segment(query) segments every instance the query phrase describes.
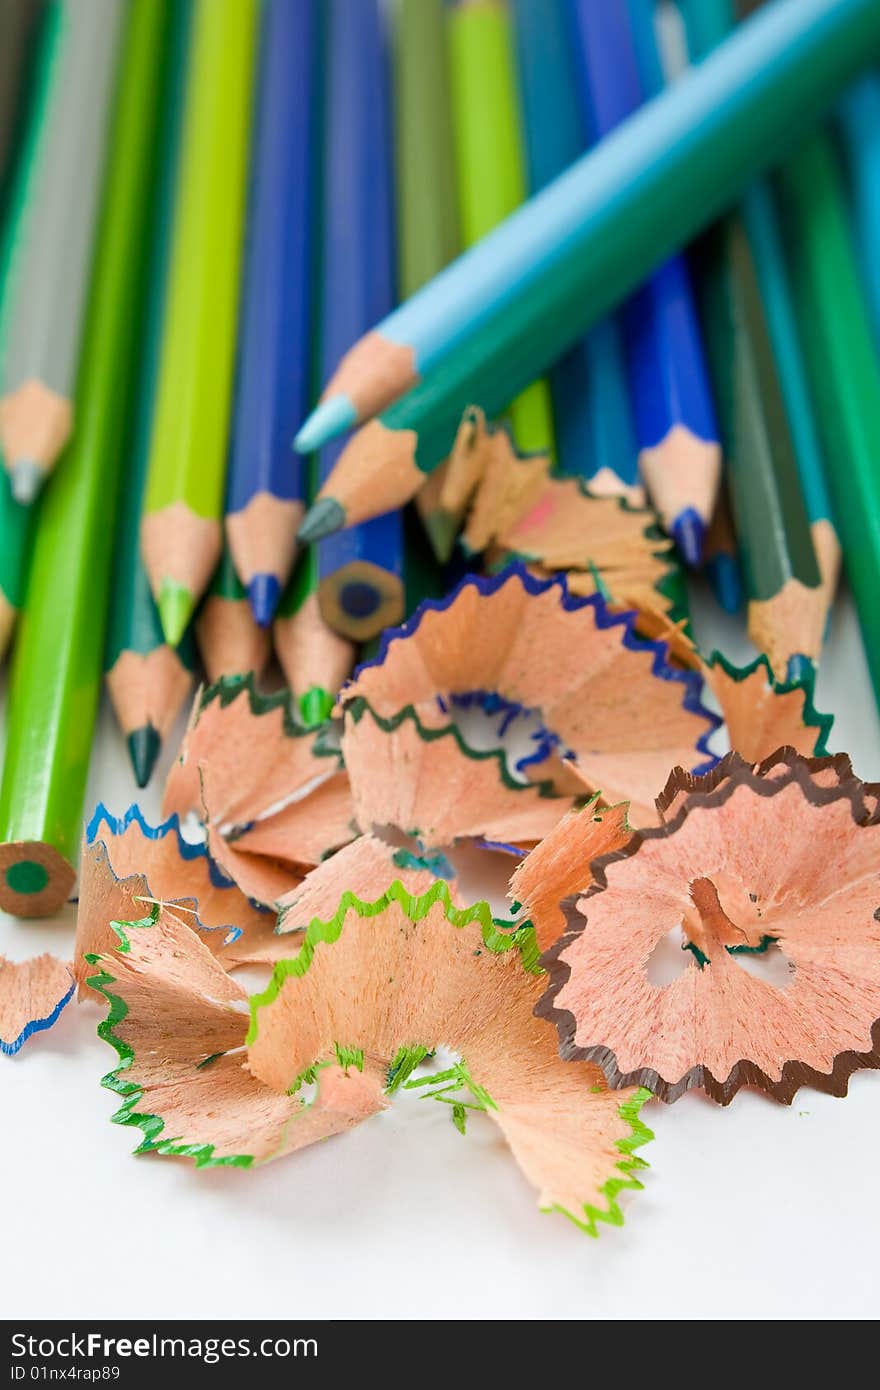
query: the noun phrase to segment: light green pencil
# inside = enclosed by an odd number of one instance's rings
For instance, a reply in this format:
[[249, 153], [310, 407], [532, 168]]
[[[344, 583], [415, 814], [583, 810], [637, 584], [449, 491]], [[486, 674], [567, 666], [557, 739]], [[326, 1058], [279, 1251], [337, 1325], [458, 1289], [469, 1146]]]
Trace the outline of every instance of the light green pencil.
[[141, 541], [143, 555], [167, 643], [177, 646], [220, 558], [226, 458], [231, 403], [259, 6], [256, 0], [197, 0], [195, 14], [165, 319], [165, 339], [160, 368]]
[[[506, 6], [495, 0], [459, 0], [449, 19], [452, 104], [459, 191], [459, 210], [464, 246], [473, 246], [527, 199], [523, 136], [520, 125], [513, 32]], [[507, 411], [515, 444], [521, 452], [553, 451], [552, 407], [546, 381], [533, 381], [512, 403]]]
[[5, 762], [0, 790], [0, 909], [22, 916], [47, 916], [61, 907], [73, 884], [94, 725], [101, 688], [106, 617], [117, 504], [141, 316], [153, 149], [158, 125], [161, 72], [165, 58], [168, 8], [151, 0], [134, 0], [128, 5], [100, 226], [77, 389], [78, 409], [74, 435], [62, 467], [43, 500], [23, 615], [12, 667]]

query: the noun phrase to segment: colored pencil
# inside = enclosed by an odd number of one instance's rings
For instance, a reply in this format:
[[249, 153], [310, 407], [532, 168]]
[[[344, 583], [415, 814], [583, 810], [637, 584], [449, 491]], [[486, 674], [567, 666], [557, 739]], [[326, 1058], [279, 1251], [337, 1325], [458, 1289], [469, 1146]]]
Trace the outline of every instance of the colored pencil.
[[124, 464], [125, 425], [134, 382], [137, 336], [132, 330], [142, 313], [146, 229], [150, 226], [151, 166], [158, 126], [168, 9], [149, 0], [133, 0], [127, 14], [116, 104], [112, 113], [112, 136], [77, 390], [79, 406], [74, 437], [62, 468], [43, 500], [28, 588], [26, 610], [14, 653], [8, 712], [6, 756], [0, 788], [0, 908], [20, 916], [47, 916], [60, 907], [72, 888], [93, 732], [99, 699], [117, 498]]
[[[361, 0], [354, 6], [346, 0], [331, 0], [326, 9], [328, 30], [324, 131], [323, 249], [320, 300], [321, 358], [325, 371], [395, 299], [395, 260], [389, 68], [379, 0]], [[354, 641], [364, 641], [403, 617], [402, 536], [400, 516], [391, 511], [320, 547], [318, 600], [324, 620], [337, 633]], [[335, 441], [319, 454], [319, 471], [322, 481], [329, 476], [342, 446]]]
[[[496, 0], [458, 0], [449, 13], [450, 76], [458, 195], [463, 244], [471, 248], [526, 199], [525, 147], [516, 84], [516, 62], [513, 31], [507, 7]], [[555, 451], [549, 390], [545, 381], [533, 381], [505, 409], [516, 448], [525, 453]]]
[[[329, 718], [335, 703], [337, 692], [353, 667], [356, 653], [355, 644], [332, 630], [322, 617], [318, 601], [319, 567], [319, 546], [304, 548], [298, 557], [294, 572], [280, 603], [273, 626], [273, 638], [276, 654], [288, 684], [294, 695], [301, 720], [308, 727], [316, 726]], [[317, 457], [309, 461], [311, 493], [317, 488]]]
[[[602, 320], [554, 366], [549, 376], [557, 444], [557, 468], [561, 474], [583, 476], [597, 493], [626, 496], [635, 504], [644, 504], [644, 494], [639, 481], [635, 430], [619, 319], [615, 313]], [[586, 145], [586, 131], [579, 104], [576, 72], [572, 54], [567, 0], [513, 0], [512, 11], [516, 41], [529, 189], [533, 193], [541, 190], [579, 157]]]
[[862, 279], [874, 330], [875, 343], [880, 345], [880, 186], [880, 75], [870, 72], [844, 94], [838, 112], [856, 236], [856, 242]]
[[70, 436], [74, 411], [74, 390], [93, 253], [120, 36], [127, 8], [116, 0], [93, 0], [87, 5], [61, 0], [57, 46], [36, 157], [37, 164], [0, 316], [0, 444], [18, 501], [32, 503]]
[[[23, 121], [15, 157], [11, 162], [5, 193], [2, 232], [0, 239], [0, 306], [4, 301], [13, 258], [20, 239], [38, 165], [37, 152], [52, 84], [53, 65], [58, 46], [59, 10], [51, 11], [41, 28], [34, 64], [33, 88]], [[37, 507], [16, 502], [7, 470], [0, 469], [0, 619], [0, 659], [5, 654], [23, 599]]]
[[880, 606], [877, 601], [877, 577], [880, 572], [880, 471], [877, 464], [877, 442], [880, 437], [880, 365], [849, 225], [842, 174], [830, 139], [818, 134], [801, 147], [780, 172], [785, 241], [803, 347], [823, 441], [836, 523], [842, 542], [847, 574], [859, 615], [869, 669], [877, 698], [880, 702]]
[[797, 466], [754, 264], [742, 216], [729, 214], [696, 246], [695, 259], [712, 372], [726, 446], [730, 494], [748, 602], [747, 617], [748, 631], [757, 648], [767, 654], [778, 680], [795, 680], [819, 657], [827, 609], [797, 471]]
[[255, 0], [196, 0], [164, 325], [164, 339], [151, 441], [141, 547], [167, 643], [177, 646], [223, 550], [221, 522], [230, 417], [258, 8]]
[[196, 638], [208, 681], [214, 684], [221, 676], [253, 672], [258, 677], [262, 674], [270, 654], [270, 633], [266, 627], [258, 623], [253, 613], [248, 593], [237, 574], [230, 547], [225, 545], [220, 563], [196, 617], [195, 624]]
[[147, 301], [141, 330], [136, 375], [136, 400], [126, 438], [127, 467], [122, 491], [104, 661], [108, 693], [124, 738], [138, 787], [147, 786], [163, 743], [191, 689], [193, 658], [191, 634], [187, 634], [176, 651], [166, 643], [140, 550], [139, 533], [163, 335], [165, 294], [174, 208], [174, 195], [181, 140], [187, 63], [191, 34], [192, 0], [171, 0], [168, 24], [168, 57], [164, 68], [161, 98], [162, 114], [152, 169], [151, 210], [147, 238]]
[[[398, 284], [400, 295], [409, 296], [445, 267], [461, 249], [451, 116], [448, 52], [444, 0], [401, 0], [394, 35], [395, 162], [397, 226]], [[443, 563], [450, 558], [462, 517], [440, 506], [440, 496], [445, 471], [439, 468], [417, 495], [416, 506], [435, 555]]]
[[39, 22], [42, 16], [43, 0], [0, 0], [0, 208], [2, 208], [2, 193], [5, 185], [8, 165], [13, 162], [12, 156], [21, 125], [22, 111], [27, 104], [23, 96], [31, 64], [31, 56], [39, 30]]
[[315, 0], [268, 0], [263, 8], [236, 389], [232, 424], [225, 532], [238, 576], [246, 588], [257, 622], [268, 627], [294, 565], [296, 531], [303, 514], [303, 466], [291, 449], [293, 434], [311, 399], [312, 208], [316, 193], [314, 149], [317, 137], [318, 8]]
[[[763, 305], [814, 549], [822, 580], [826, 607], [830, 607], [836, 588], [840, 566], [840, 546], [834, 525], [818, 422], [810, 390], [786, 263], [779, 212], [769, 180], [759, 179], [749, 186], [743, 197], [741, 212], [757, 274]], [[703, 60], [729, 33], [737, 20], [734, 0], [681, 0], [679, 9], [684, 21], [688, 49], [695, 61]]]
[[[627, 357], [638, 438], [640, 471], [665, 530], [675, 538], [685, 562], [694, 567], [701, 562], [706, 530], [713, 513], [720, 475], [721, 452], [696, 306], [685, 257], [676, 254], [657, 268], [624, 308]], [[653, 4], [628, 5], [627, 0], [574, 0], [575, 38], [580, 64], [585, 109], [597, 138], [605, 137], [641, 106], [646, 97], [663, 90], [664, 81], [653, 32]]]
[[[638, 285], [653, 268], [736, 200], [748, 180], [785, 153], [786, 144], [880, 48], [880, 8], [870, 0], [776, 0], [739, 28], [711, 57], [638, 111], [569, 170], [409, 300], [398, 315], [367, 335], [372, 348], [356, 347], [332, 389], [337, 428], [349, 422], [366, 396], [352, 385], [364, 367], [371, 382], [384, 372], [383, 400], [418, 376], [420, 383], [352, 439], [300, 530], [301, 539], [309, 541], [406, 501], [448, 453], [464, 408], [477, 402], [491, 415], [551, 364], [600, 316]], [[406, 373], [394, 372], [378, 344], [391, 343], [391, 356], [407, 364]], [[318, 428], [303, 433], [308, 442], [324, 435], [326, 411]]]

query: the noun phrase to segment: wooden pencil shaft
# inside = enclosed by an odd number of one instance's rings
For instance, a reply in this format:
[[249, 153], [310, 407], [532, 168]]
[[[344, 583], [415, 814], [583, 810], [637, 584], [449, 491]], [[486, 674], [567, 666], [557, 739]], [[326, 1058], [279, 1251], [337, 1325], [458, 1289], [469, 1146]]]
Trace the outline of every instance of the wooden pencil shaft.
[[[157, 127], [167, 9], [148, 0], [136, 0], [129, 6], [116, 104], [111, 125], [113, 133], [78, 385], [81, 406], [66, 465], [44, 501], [29, 584], [27, 613], [16, 648], [9, 703], [7, 750], [0, 793], [0, 841], [49, 845], [61, 868], [71, 860], [80, 834], [82, 805], [100, 685], [114, 518], [123, 456], [122, 444], [135, 356], [132, 324], [138, 322], [142, 301], [142, 271], [150, 182], [150, 160]], [[13, 864], [0, 883], [0, 902], [12, 894], [17, 912], [28, 911], [13, 891]], [[34, 892], [34, 907], [51, 910], [60, 904]]]
[[64, 0], [53, 87], [40, 140], [39, 164], [26, 217], [26, 235], [19, 246], [4, 301], [0, 337], [2, 364], [1, 395], [6, 398], [30, 381], [38, 381], [65, 399], [73, 394], [94, 243], [108, 131], [108, 111], [113, 94], [117, 53], [127, 9], [116, 0], [92, 0], [86, 5]]
[[[768, 179], [758, 179], [745, 191], [741, 211], [758, 277], [768, 328], [809, 522], [830, 521], [831, 511], [818, 425], [809, 387], [786, 264], [779, 215], [772, 189]], [[701, 60], [727, 37], [736, 20], [734, 0], [681, 0], [680, 8], [685, 22], [688, 46], [693, 60]]]
[[[524, 144], [516, 82], [514, 38], [508, 11], [493, 0], [474, 0], [450, 13], [450, 70], [459, 203], [464, 245], [473, 246], [524, 201], [527, 189]], [[528, 381], [507, 407], [515, 443], [522, 452], [543, 452], [554, 445], [550, 402], [546, 383]]]
[[460, 242], [452, 133], [444, 4], [442, 0], [403, 0], [399, 8], [394, 48], [395, 134], [395, 162], [398, 218], [398, 284], [401, 295], [411, 295], [444, 267], [459, 252]]
[[[620, 324], [615, 314], [600, 322], [551, 369], [550, 380], [560, 472], [595, 479], [597, 485], [619, 491], [637, 487], [637, 451]], [[569, 7], [565, 0], [515, 0], [512, 9], [517, 45], [519, 79], [530, 192], [538, 192], [567, 168], [585, 149], [587, 141], [580, 105], [571, 40]]]
[[[689, 564], [700, 562], [701, 538], [713, 512], [720, 470], [717, 426], [695, 299], [685, 258], [678, 253], [659, 265], [623, 308], [628, 370], [644, 478], [665, 527], [675, 533], [684, 519], [695, 534], [686, 551]], [[631, 8], [625, 0], [574, 0], [586, 116], [599, 136], [605, 137], [640, 107], [662, 75], [650, 7]]]
[[[147, 239], [148, 258], [146, 307], [138, 345], [136, 397], [126, 441], [127, 466], [123, 484], [118, 533], [116, 539], [104, 666], [109, 670], [126, 650], [146, 655], [164, 644], [164, 637], [140, 550], [139, 533], [149, 458], [150, 437], [162, 349], [165, 295], [174, 211], [174, 196], [180, 150], [188, 57], [190, 49], [193, 0], [173, 0], [169, 7], [168, 58], [164, 68], [161, 98], [162, 113], [151, 170], [151, 218]], [[180, 657], [188, 667], [192, 665], [192, 645], [190, 641], [181, 644]]]
[[786, 165], [779, 176], [786, 231], [786, 245], [809, 375], [829, 467], [828, 478], [848, 575], [858, 610], [868, 664], [876, 695], [880, 701], [880, 607], [877, 602], [877, 577], [880, 572], [880, 472], [877, 465], [877, 441], [880, 436], [880, 361], [873, 341], [845, 205], [842, 181], [834, 150], [827, 137], [819, 135], [810, 139]]
[[751, 600], [773, 599], [791, 578], [815, 588], [820, 581], [774, 361], [746, 231], [739, 216], [729, 215], [700, 245], [697, 252], [716, 393], [724, 425], [730, 491], [746, 585]]
[[165, 335], [151, 442], [146, 511], [153, 514], [180, 501], [198, 518], [210, 520], [220, 517], [223, 498], [239, 288], [239, 276], [255, 50], [257, 7], [253, 0], [227, 0], [220, 6], [209, 0], [196, 0], [182, 149], [177, 180], [176, 208], [165, 314]]
[[258, 75], [236, 391], [231, 439], [227, 512], [240, 512], [259, 491], [289, 502], [303, 497], [302, 465], [291, 449], [292, 437], [309, 404], [312, 377], [311, 342], [313, 263], [312, 229], [317, 135], [318, 7], [314, 0], [268, 0], [263, 9]]
[[873, 72], [868, 74], [845, 93], [838, 111], [838, 117], [843, 143], [860, 268], [868, 302], [876, 345], [880, 346], [880, 257], [877, 250], [880, 239], [880, 76]]
[[[7, 186], [4, 207], [5, 214], [0, 241], [0, 305], [4, 299], [16, 246], [20, 237], [38, 163], [36, 151], [51, 92], [53, 67], [58, 47], [58, 14], [55, 10], [42, 24], [35, 55], [32, 87], [14, 164], [13, 175]], [[14, 613], [21, 608], [24, 597], [28, 563], [38, 508], [20, 504], [14, 499], [8, 475], [4, 468], [0, 488], [0, 588], [6, 620], [4, 625], [7, 642]]]
[[[327, 7], [329, 29], [324, 134], [323, 260], [321, 282], [321, 357], [326, 370], [395, 299], [393, 174], [390, 152], [390, 77], [381, 16], [376, 0], [364, 0], [355, 7], [342, 0], [332, 0]], [[402, 600], [402, 534], [399, 514], [387, 513], [322, 543], [319, 548], [321, 610], [329, 624], [345, 635], [359, 640], [384, 627], [384, 601], [388, 595], [397, 618]], [[320, 452], [318, 466], [322, 481], [330, 473], [342, 446], [336, 441]]]

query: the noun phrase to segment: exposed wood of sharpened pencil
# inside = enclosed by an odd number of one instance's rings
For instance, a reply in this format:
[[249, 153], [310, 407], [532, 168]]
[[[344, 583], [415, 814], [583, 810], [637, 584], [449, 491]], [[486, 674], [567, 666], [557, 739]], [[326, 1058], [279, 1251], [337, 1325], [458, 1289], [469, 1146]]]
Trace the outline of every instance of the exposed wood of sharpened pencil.
[[49, 916], [59, 908], [72, 888], [93, 732], [99, 699], [116, 506], [124, 458], [125, 419], [132, 395], [136, 341], [131, 325], [139, 323], [143, 302], [144, 235], [149, 224], [150, 166], [158, 126], [167, 8], [148, 0], [134, 0], [129, 8], [112, 126], [112, 137], [78, 384], [80, 407], [74, 439], [64, 465], [44, 500], [29, 581], [27, 615], [16, 644], [9, 698], [6, 756], [0, 788], [0, 907], [19, 916]]
[[[451, 117], [449, 72], [444, 0], [403, 0], [398, 8], [394, 47], [395, 151], [398, 273], [399, 294], [412, 295], [450, 262], [460, 249], [460, 238]], [[426, 481], [416, 498], [416, 506], [436, 557], [444, 563], [451, 556], [462, 518], [441, 506], [440, 495], [446, 470], [442, 467]]]
[[[551, 369], [550, 383], [557, 443], [557, 467], [561, 474], [583, 477], [595, 493], [627, 497], [634, 505], [644, 505], [644, 492], [639, 481], [635, 431], [619, 316], [614, 313], [601, 321]], [[587, 129], [581, 111], [567, 0], [513, 0], [512, 10], [517, 46], [519, 76], [530, 192], [536, 193], [560, 174], [587, 148]]]
[[[524, 139], [517, 92], [514, 35], [507, 8], [493, 0], [461, 0], [449, 13], [450, 65], [454, 142], [462, 235], [465, 246], [473, 246], [524, 201], [527, 195]], [[545, 380], [533, 380], [505, 409], [516, 448], [523, 453], [553, 453], [555, 444], [549, 390]]]
[[258, 677], [262, 674], [270, 654], [270, 634], [267, 628], [258, 624], [252, 610], [247, 591], [238, 576], [228, 545], [224, 550], [219, 566], [196, 617], [195, 624], [196, 639], [209, 682], [214, 683], [223, 676], [253, 672]]
[[780, 175], [787, 253], [804, 351], [828, 466], [828, 478], [849, 581], [858, 610], [866, 654], [876, 697], [880, 703], [880, 606], [877, 601], [877, 577], [880, 572], [880, 472], [877, 465], [877, 442], [880, 437], [880, 358], [873, 340], [846, 209], [842, 178], [833, 147], [826, 136], [815, 136], [785, 165]]
[[756, 647], [767, 654], [778, 680], [795, 679], [820, 653], [827, 609], [799, 482], [795, 458], [747, 234], [739, 214], [730, 214], [697, 244], [695, 260], [715, 388], [724, 432], [732, 507], [748, 599], [748, 629]]
[[[327, 9], [328, 31], [324, 141], [323, 259], [321, 273], [321, 352], [325, 369], [395, 300], [393, 179], [391, 155], [389, 61], [378, 0], [362, 0], [355, 6], [344, 0], [330, 0]], [[325, 623], [351, 641], [365, 641], [403, 617], [402, 530], [400, 514], [391, 511], [319, 545], [319, 604]], [[330, 474], [341, 446], [334, 442], [318, 455], [321, 479]]]
[[805, 110], [818, 120], [823, 107], [880, 46], [880, 8], [870, 0], [780, 0], [748, 21], [709, 59], [635, 114], [578, 163], [406, 303], [394, 331], [414, 335], [417, 316], [432, 335], [434, 354], [424, 380], [353, 437], [305, 520], [299, 535], [309, 541], [405, 502], [448, 454], [466, 405], [476, 402], [491, 416], [538, 373], [551, 365], [596, 319], [637, 286], [656, 265], [733, 203], [751, 178], [785, 154], [787, 142], [803, 130]]
[[294, 565], [297, 529], [303, 514], [303, 463], [291, 450], [292, 437], [311, 399], [312, 243], [317, 133], [318, 11], [316, 0], [268, 0], [263, 9], [236, 390], [231, 435], [225, 532], [238, 576], [247, 589], [255, 618], [268, 627]]
[[232, 389], [258, 9], [257, 0], [196, 0], [165, 314], [164, 341], [159, 373], [141, 537], [143, 556], [168, 644], [176, 647], [218, 563], [222, 548], [222, 513]]
[[85, 5], [65, 1], [56, 20], [59, 26], [51, 87], [46, 104], [25, 220], [4, 296], [0, 337], [2, 364], [0, 371], [0, 445], [18, 500], [32, 503], [69, 438], [73, 422], [75, 384], [94, 247], [120, 36], [128, 10], [116, 0], [93, 0]]
[[[701, 563], [706, 530], [713, 511], [720, 477], [721, 451], [698, 316], [686, 260], [677, 254], [658, 267], [623, 309], [628, 365], [639, 443], [641, 473], [666, 531], [675, 537], [684, 560], [693, 567]], [[605, 137], [649, 98], [663, 90], [665, 82], [655, 35], [653, 0], [573, 0], [577, 48], [581, 60], [586, 114], [597, 137]]]
[[187, 63], [191, 33], [192, 0], [176, 0], [169, 6], [168, 53], [161, 95], [162, 115], [155, 148], [147, 242], [147, 301], [139, 339], [135, 405], [127, 438], [127, 460], [116, 540], [105, 655], [107, 689], [126, 744], [138, 787], [148, 784], [161, 747], [192, 687], [193, 654], [191, 633], [187, 633], [176, 650], [166, 644], [140, 551], [139, 528], [148, 465], [150, 436], [162, 346], [165, 294], [174, 206], [174, 194], [181, 140]]

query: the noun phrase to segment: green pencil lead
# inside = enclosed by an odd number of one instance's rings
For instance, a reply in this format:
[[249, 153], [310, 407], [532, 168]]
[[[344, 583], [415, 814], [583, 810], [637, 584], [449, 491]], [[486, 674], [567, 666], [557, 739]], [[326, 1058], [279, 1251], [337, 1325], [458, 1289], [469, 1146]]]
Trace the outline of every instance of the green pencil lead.
[[33, 461], [23, 459], [15, 462], [10, 471], [11, 487], [12, 494], [16, 502], [23, 506], [28, 506], [34, 502], [39, 494], [46, 476], [43, 468]]
[[298, 540], [305, 544], [311, 544], [321, 540], [344, 527], [346, 523], [345, 510], [334, 498], [326, 497], [317, 500], [309, 510], [298, 532]]
[[195, 606], [195, 597], [187, 587], [165, 578], [162, 584], [157, 606], [165, 640], [171, 647], [176, 648], [182, 639], [193, 613]]
[[161, 749], [161, 737], [152, 724], [147, 724], [130, 732], [126, 741], [130, 759], [138, 787], [142, 789], [148, 785]]

